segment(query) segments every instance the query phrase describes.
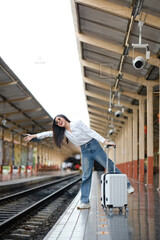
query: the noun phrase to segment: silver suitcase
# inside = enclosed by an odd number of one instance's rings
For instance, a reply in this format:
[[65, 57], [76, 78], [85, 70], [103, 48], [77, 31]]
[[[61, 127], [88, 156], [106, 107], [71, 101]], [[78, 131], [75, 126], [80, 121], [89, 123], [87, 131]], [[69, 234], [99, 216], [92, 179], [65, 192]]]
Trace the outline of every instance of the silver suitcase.
[[114, 171], [113, 173], [109, 173], [108, 170], [108, 161], [109, 147], [112, 147], [109, 145], [107, 145], [107, 154], [106, 169], [106, 173], [101, 175], [101, 203], [104, 208], [106, 208], [108, 207], [109, 209], [118, 208], [121, 210], [122, 210], [124, 206], [127, 211], [127, 178], [126, 174], [117, 174], [115, 170], [116, 154], [116, 146], [114, 146]]

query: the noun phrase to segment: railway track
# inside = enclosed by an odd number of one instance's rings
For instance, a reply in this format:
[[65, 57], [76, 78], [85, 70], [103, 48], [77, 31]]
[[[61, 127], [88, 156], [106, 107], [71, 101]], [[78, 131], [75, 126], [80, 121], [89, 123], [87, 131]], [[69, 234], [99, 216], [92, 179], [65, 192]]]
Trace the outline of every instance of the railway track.
[[[55, 208], [56, 209], [60, 207], [60, 202], [64, 202], [66, 198], [66, 193], [68, 194], [69, 189], [71, 188], [81, 180], [81, 178], [78, 174], [77, 176], [68, 177], [64, 179], [54, 181], [48, 184], [44, 184], [38, 187], [37, 187], [4, 197], [0, 199], [0, 239], [32, 239], [31, 237], [40, 226], [44, 220], [46, 221], [53, 212]], [[9, 229], [14, 229], [14, 233], [10, 233], [9, 238], [4, 238], [8, 230]], [[15, 222], [17, 226], [20, 222], [23, 226], [19, 231], [15, 229]], [[31, 219], [31, 217], [34, 217], [34, 221], [29, 220], [28, 224], [25, 219]], [[35, 215], [38, 215], [37, 219], [39, 219], [35, 225]], [[59, 200], [57, 202], [58, 198], [63, 198], [63, 201]], [[61, 197], [63, 193], [65, 197]], [[26, 233], [27, 230], [27, 235]]]

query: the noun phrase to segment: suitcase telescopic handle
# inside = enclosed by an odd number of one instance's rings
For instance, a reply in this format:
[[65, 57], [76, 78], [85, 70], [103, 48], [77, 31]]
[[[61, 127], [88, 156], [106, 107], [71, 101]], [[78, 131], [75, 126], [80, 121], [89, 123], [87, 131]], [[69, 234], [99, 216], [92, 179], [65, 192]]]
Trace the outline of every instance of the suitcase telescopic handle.
[[109, 173], [108, 168], [108, 161], [109, 163], [108, 158], [109, 152], [109, 148], [112, 148], [110, 147], [114, 148], [114, 174], [115, 172], [116, 158], [116, 145], [114, 145], [108, 144], [107, 146], [106, 144], [107, 152], [107, 156], [106, 169], [106, 173]]
[[110, 144], [106, 145], [106, 148], [110, 148], [111, 147], [116, 148], [116, 145], [113, 145]]

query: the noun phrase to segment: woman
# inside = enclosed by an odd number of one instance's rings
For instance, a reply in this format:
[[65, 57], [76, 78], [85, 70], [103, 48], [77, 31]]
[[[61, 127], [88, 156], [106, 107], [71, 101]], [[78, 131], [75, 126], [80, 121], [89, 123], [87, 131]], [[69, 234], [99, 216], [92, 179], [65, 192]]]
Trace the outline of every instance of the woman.
[[[78, 209], [86, 209], [90, 208], [89, 197], [91, 185], [92, 171], [95, 160], [105, 168], [106, 164], [106, 154], [99, 143], [99, 141], [105, 145], [109, 144], [114, 145], [109, 142], [104, 138], [96, 132], [88, 127], [81, 121], [76, 121], [72, 122], [64, 115], [60, 114], [55, 117], [53, 121], [52, 131], [49, 131], [31, 135], [28, 133], [24, 139], [27, 143], [34, 138], [42, 139], [48, 137], [53, 137], [54, 143], [60, 148], [62, 144], [64, 137], [66, 137], [66, 142], [70, 141], [77, 146], [81, 146], [82, 160], [82, 174], [81, 195], [81, 199]], [[129, 180], [127, 184], [128, 190], [129, 195], [134, 192], [134, 188], [131, 186]], [[113, 170], [113, 162], [109, 159], [108, 165], [109, 169], [109, 172]], [[115, 172], [121, 173], [117, 167]]]

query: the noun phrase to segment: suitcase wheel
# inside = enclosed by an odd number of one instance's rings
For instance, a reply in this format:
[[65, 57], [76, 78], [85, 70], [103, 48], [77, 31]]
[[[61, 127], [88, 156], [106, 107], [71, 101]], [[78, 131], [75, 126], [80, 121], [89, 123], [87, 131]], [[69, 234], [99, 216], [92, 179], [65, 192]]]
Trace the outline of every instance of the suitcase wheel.
[[127, 206], [127, 205], [128, 204], [124, 205], [125, 209], [126, 212], [130, 211], [129, 210]]
[[125, 209], [126, 212], [129, 212], [129, 208], [127, 206]]
[[113, 208], [109, 208], [109, 215], [112, 216], [113, 214]]
[[119, 212], [122, 212], [123, 211], [123, 207], [119, 207]]

